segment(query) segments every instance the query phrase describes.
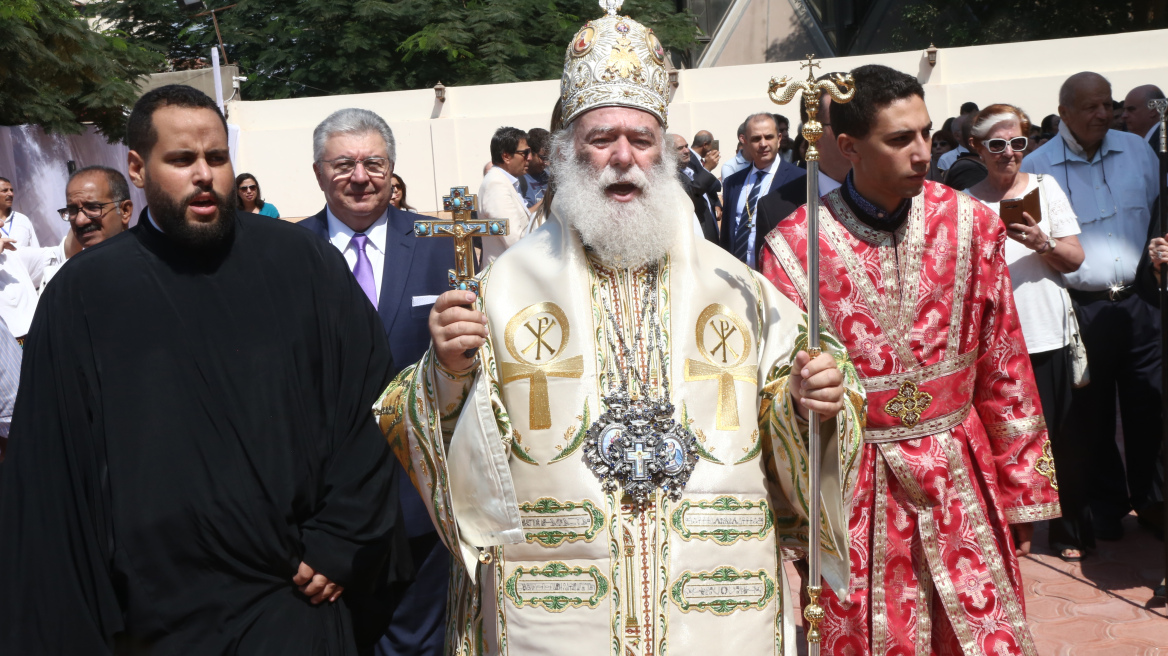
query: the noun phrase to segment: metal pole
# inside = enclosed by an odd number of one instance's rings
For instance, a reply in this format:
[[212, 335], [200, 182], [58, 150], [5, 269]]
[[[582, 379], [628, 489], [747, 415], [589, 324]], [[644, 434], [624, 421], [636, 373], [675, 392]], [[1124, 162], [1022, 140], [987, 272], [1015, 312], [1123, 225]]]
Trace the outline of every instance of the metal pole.
[[[1168, 269], [1162, 265], [1161, 270], [1159, 295], [1161, 315], [1162, 428], [1162, 449], [1161, 453], [1164, 475], [1168, 479], [1168, 364], [1164, 361], [1168, 353]], [[1168, 99], [1149, 100], [1149, 107], [1158, 110], [1160, 117], [1160, 143], [1153, 146], [1157, 148], [1159, 160], [1159, 236], [1168, 235]], [[1168, 540], [1166, 540], [1164, 551], [1165, 581], [1168, 582]], [[1164, 526], [1168, 528], [1168, 499], [1163, 504]], [[1163, 493], [1166, 480], [1161, 482]], [[1168, 597], [1168, 587], [1163, 593]]]
[[219, 45], [220, 52], [225, 66], [230, 64], [226, 56], [225, 50], [217, 19], [216, 12], [211, 10], [211, 14]]
[[[808, 286], [807, 294], [808, 344], [807, 352], [814, 358], [821, 354], [819, 335], [820, 316], [819, 287], [819, 227], [818, 154], [817, 143], [822, 134], [822, 125], [817, 118], [822, 94], [830, 94], [834, 102], [848, 103], [855, 94], [851, 76], [835, 76], [835, 80], [815, 80], [813, 55], [809, 55], [803, 67], [808, 68], [808, 79], [793, 83], [785, 76], [780, 80], [772, 78], [768, 94], [775, 104], [786, 104], [792, 100], [796, 92], [801, 91], [808, 118], [801, 132], [808, 142], [807, 159], [807, 264]], [[808, 511], [809, 529], [807, 593], [809, 600], [803, 612], [809, 626], [806, 637], [809, 656], [819, 656], [821, 637], [818, 624], [825, 618], [825, 611], [819, 603], [822, 586], [820, 541], [821, 543], [821, 462], [822, 448], [818, 413], [808, 412], [808, 439], [809, 490]], [[776, 92], [786, 87], [782, 95]]]

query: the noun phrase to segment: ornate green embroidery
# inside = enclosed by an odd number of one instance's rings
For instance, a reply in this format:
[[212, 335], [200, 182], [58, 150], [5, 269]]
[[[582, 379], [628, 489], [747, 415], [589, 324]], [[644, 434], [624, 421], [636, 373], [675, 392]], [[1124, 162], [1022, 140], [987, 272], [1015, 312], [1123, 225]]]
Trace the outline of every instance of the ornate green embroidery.
[[762, 440], [760, 438], [759, 431], [756, 429], [753, 434], [753, 440], [752, 445], [745, 455], [733, 464], [742, 464], [750, 461], [758, 457], [761, 453]]
[[571, 567], [562, 562], [551, 562], [543, 567], [534, 566], [530, 568], [518, 567], [506, 581], [504, 587], [504, 593], [518, 608], [539, 606], [551, 612], [561, 612], [567, 608], [584, 606], [596, 608], [609, 591], [609, 582], [596, 566], [585, 568], [579, 566]]
[[683, 572], [672, 587], [670, 597], [682, 612], [698, 611], [711, 612], [717, 615], [727, 615], [738, 610], [764, 609], [774, 597], [776, 589], [775, 581], [762, 568], [756, 572], [738, 570], [727, 565], [711, 572]]
[[535, 460], [525, 449], [521, 444], [521, 436], [519, 432], [515, 430], [512, 430], [514, 437], [511, 444], [511, 450], [514, 456], [523, 462], [538, 466], [540, 463]]
[[579, 427], [567, 446], [562, 451], [559, 455], [550, 460], [547, 464], [553, 464], [562, 460], [568, 457], [574, 453], [583, 445], [588, 428], [591, 424], [588, 402], [586, 398], [585, 400], [582, 415], [578, 418], [581, 422]]
[[684, 499], [672, 514], [671, 522], [674, 530], [685, 540], [712, 540], [721, 545], [731, 545], [739, 540], [754, 539], [763, 540], [774, 528], [774, 520], [769, 507], [765, 500], [753, 501], [736, 499], [729, 496], [722, 496], [715, 499], [696, 502]]
[[[533, 502], [520, 503], [519, 509], [525, 513], [536, 513], [537, 516], [522, 516], [521, 520], [527, 543], [535, 542], [547, 547], [555, 547], [567, 542], [585, 541], [592, 542], [604, 524], [604, 513], [590, 501], [575, 502], [571, 501], [560, 502], [552, 498], [545, 497]], [[537, 515], [548, 515], [543, 518]]]
[[[696, 444], [698, 456], [707, 461], [720, 465], [724, 464], [704, 447], [705, 437], [704, 432], [699, 429], [691, 429], [697, 438]], [[688, 417], [687, 405], [683, 401], [682, 408], [682, 416], [681, 421], [683, 426], [689, 427], [693, 420]]]

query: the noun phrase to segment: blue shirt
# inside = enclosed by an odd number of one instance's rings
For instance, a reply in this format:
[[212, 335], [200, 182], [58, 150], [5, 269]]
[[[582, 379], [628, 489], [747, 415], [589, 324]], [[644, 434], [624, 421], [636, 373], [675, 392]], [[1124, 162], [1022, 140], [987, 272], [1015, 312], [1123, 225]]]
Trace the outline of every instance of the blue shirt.
[[1135, 281], [1136, 268], [1145, 246], [1154, 202], [1159, 192], [1157, 157], [1145, 140], [1138, 135], [1111, 130], [1106, 134], [1100, 147], [1090, 161], [1075, 152], [1082, 149], [1066, 139], [1070, 136], [1063, 127], [1057, 136], [1024, 158], [1020, 168], [1023, 172], [1047, 174], [1059, 184], [1070, 200], [1082, 231], [1078, 237], [1086, 257], [1077, 272], [1064, 274], [1068, 287], [1083, 291], [1103, 291], [1113, 286], [1130, 284]]
[[266, 201], [257, 214], [274, 218], [279, 218], [279, 212], [275, 205]]
[[0, 318], [0, 438], [8, 438], [15, 400], [17, 395], [22, 357], [22, 351], [4, 321]]
[[[780, 164], [780, 158], [776, 157], [766, 169], [759, 169], [752, 164], [751, 169], [740, 192], [736, 209], [736, 215], [740, 221], [746, 218], [746, 203], [755, 184], [756, 177], [760, 171], [764, 174], [760, 184], [759, 200], [768, 193]], [[755, 246], [757, 237], [757, 229], [752, 228], [749, 235], [747, 257], [747, 265], [752, 268], [756, 268]], [[752, 216], [750, 220], [754, 223], [756, 218]]]
[[524, 196], [524, 201], [528, 208], [532, 207], [540, 201], [543, 197], [550, 180], [550, 176], [546, 170], [537, 176], [529, 173], [524, 176], [527, 186], [527, 192]]

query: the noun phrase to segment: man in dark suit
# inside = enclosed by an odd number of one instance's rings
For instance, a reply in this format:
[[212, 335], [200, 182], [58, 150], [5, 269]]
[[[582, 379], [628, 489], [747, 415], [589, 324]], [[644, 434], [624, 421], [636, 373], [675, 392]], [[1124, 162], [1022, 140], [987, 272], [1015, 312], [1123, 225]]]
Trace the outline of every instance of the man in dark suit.
[[1142, 85], [1134, 88], [1125, 96], [1123, 119], [1127, 131], [1144, 137], [1155, 151], [1159, 152], [1159, 134], [1160, 126], [1159, 115], [1156, 110], [1149, 107], [1149, 101], [1156, 99], [1163, 99], [1165, 95], [1161, 89], [1154, 85]]
[[752, 267], [757, 267], [759, 253], [767, 231], [758, 228], [757, 209], [760, 200], [790, 182], [803, 179], [806, 174], [804, 170], [777, 157], [779, 149], [779, 131], [772, 114], [760, 113], [748, 116], [740, 141], [744, 155], [752, 165], [724, 179], [723, 215], [719, 242], [725, 249]]
[[696, 170], [687, 165], [692, 154], [683, 136], [671, 133], [672, 144], [678, 153], [678, 177], [683, 187], [692, 200], [695, 214], [698, 219], [705, 237], [714, 243], [718, 243], [718, 229], [713, 207], [708, 200], [709, 195], [715, 196], [720, 185], [715, 177], [699, 165]]
[[[823, 134], [817, 145], [820, 154], [818, 180], [819, 194], [824, 196], [842, 185], [851, 168], [851, 163], [843, 156], [838, 147], [835, 134], [830, 123], [829, 112], [832, 101], [830, 95], [821, 94], [819, 118], [823, 127]], [[758, 218], [759, 234], [764, 236], [776, 227], [781, 221], [807, 202], [806, 191], [806, 176], [792, 180], [759, 199], [757, 214]], [[800, 103], [801, 119], [805, 124], [808, 119], [805, 107]], [[824, 79], [832, 74], [826, 74], [818, 79]]]
[[[327, 118], [314, 130], [314, 171], [327, 203], [319, 213], [299, 223], [333, 244], [344, 256], [358, 282], [379, 313], [391, 348], [395, 370], [391, 374], [419, 360], [429, 346], [428, 316], [437, 296], [448, 289], [447, 270], [454, 259], [453, 241], [446, 239], [420, 239], [412, 232], [415, 215], [390, 206], [390, 184], [395, 158], [395, 142], [389, 126], [376, 113], [359, 109], [341, 109]], [[392, 607], [392, 620], [376, 647], [377, 655], [439, 656], [444, 650], [449, 553], [440, 541], [426, 509], [408, 477], [399, 470], [402, 512], [417, 576], [400, 600], [386, 600], [387, 611]]]

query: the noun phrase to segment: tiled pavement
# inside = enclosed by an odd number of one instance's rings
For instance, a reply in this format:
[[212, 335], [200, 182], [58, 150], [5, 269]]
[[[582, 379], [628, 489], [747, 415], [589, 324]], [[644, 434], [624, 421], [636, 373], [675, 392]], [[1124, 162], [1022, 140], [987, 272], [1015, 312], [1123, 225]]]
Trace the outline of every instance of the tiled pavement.
[[[1135, 515], [1125, 519], [1126, 537], [1120, 542], [1100, 542], [1097, 552], [1080, 563], [1065, 563], [1046, 547], [1046, 530], [1041, 524], [1036, 531], [1033, 554], [1022, 559], [1021, 564], [1025, 585], [1027, 614], [1040, 656], [1168, 656], [1168, 611], [1161, 600], [1152, 600], [1152, 590], [1163, 576], [1164, 544], [1136, 525]], [[799, 582], [798, 577], [788, 564], [791, 582]], [[799, 630], [800, 654], [807, 653]]]

